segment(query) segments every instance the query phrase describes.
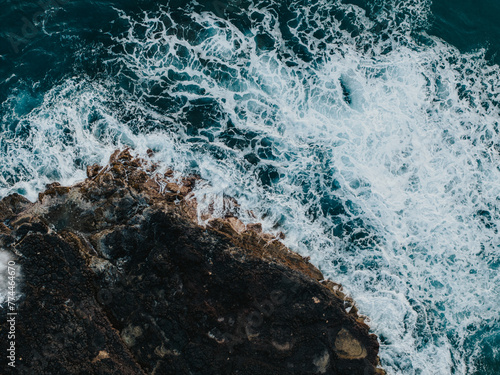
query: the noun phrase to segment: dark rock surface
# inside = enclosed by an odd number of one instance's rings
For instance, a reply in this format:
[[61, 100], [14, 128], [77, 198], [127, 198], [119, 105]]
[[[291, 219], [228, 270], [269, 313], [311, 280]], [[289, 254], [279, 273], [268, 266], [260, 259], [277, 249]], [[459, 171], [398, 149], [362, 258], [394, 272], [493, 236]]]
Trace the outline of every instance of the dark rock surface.
[[[305, 259], [287, 249], [276, 237], [262, 233], [260, 225], [245, 225], [229, 213], [225, 218], [213, 219], [205, 212], [208, 227], [198, 225], [197, 203], [190, 191], [198, 180], [196, 176], [173, 182], [172, 173], [154, 174], [155, 165], [132, 157], [125, 151], [112, 155], [109, 166], [89, 166], [87, 180], [72, 187], [63, 187], [52, 183], [34, 204], [17, 195], [6, 197], [0, 203], [0, 245], [20, 267], [20, 299], [17, 306], [16, 345], [16, 369], [11, 373], [30, 374], [257, 374], [384, 374], [377, 366], [378, 342], [358, 315], [355, 308], [334, 283], [323, 280], [320, 272]], [[6, 310], [0, 310], [2, 353], [7, 352]], [[228, 198], [224, 203], [237, 210], [237, 204]]]

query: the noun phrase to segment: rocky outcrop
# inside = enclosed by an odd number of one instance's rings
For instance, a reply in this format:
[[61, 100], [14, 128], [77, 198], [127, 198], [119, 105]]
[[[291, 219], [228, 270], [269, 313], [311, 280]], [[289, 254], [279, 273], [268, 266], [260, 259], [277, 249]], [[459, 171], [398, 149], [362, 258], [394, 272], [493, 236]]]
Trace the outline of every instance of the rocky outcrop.
[[[323, 280], [321, 272], [300, 256], [288, 250], [276, 237], [263, 233], [260, 225], [245, 225], [231, 213], [238, 210], [237, 203], [227, 198], [226, 218], [212, 218], [209, 211], [200, 213], [191, 190], [199, 179], [195, 176], [175, 181], [171, 172], [156, 174], [154, 164], [132, 157], [128, 151], [114, 153], [106, 167], [92, 166], [87, 169], [88, 179], [70, 188], [51, 184], [34, 204], [16, 194], [0, 201], [0, 245], [20, 267], [21, 297], [17, 304], [16, 341], [16, 372], [22, 374], [259, 374], [383, 374], [377, 367], [378, 343], [356, 311], [350, 300], [344, 296], [336, 284]], [[7, 346], [6, 310], [1, 310], [0, 344]], [[208, 225], [198, 225], [200, 218]]]

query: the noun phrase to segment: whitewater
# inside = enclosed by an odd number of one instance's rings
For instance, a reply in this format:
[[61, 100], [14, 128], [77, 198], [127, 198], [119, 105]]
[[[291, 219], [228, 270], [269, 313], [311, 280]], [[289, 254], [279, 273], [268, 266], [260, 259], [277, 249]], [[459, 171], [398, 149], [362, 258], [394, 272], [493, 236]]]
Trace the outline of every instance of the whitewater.
[[484, 60], [485, 50], [463, 53], [426, 31], [430, 3], [414, 1], [393, 2], [373, 17], [355, 5], [322, 0], [312, 5], [294, 0], [285, 6], [271, 2], [231, 2], [235, 15], [227, 18], [219, 6], [209, 10], [196, 3], [174, 11], [166, 7], [134, 12], [114, 8], [117, 23], [126, 31], [110, 35], [111, 43], [82, 47], [82, 54], [101, 52], [104, 73], [93, 78], [73, 73], [56, 83], [34, 105], [28, 89], [19, 85], [2, 105], [0, 197], [16, 192], [34, 200], [47, 183], [54, 181], [67, 185], [84, 179], [86, 165], [105, 162], [116, 148], [129, 147], [142, 156], [151, 148], [156, 162], [181, 174], [198, 173], [206, 181], [195, 190], [201, 209], [211, 204], [221, 208], [224, 195], [237, 198], [243, 222], [262, 221], [264, 232], [285, 232], [285, 245], [311, 259], [329, 279], [342, 283], [381, 342], [381, 366], [390, 374], [494, 374], [499, 362], [500, 248], [498, 225], [500, 218], [500, 139], [499, 135], [500, 69]]

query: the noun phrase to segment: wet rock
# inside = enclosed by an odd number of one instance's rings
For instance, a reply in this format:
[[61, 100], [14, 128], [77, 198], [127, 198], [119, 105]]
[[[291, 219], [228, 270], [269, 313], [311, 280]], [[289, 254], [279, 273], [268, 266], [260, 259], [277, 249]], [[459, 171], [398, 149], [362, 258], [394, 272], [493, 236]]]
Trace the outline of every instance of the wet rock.
[[[199, 214], [193, 192], [199, 180], [197, 176], [174, 180], [174, 172], [158, 174], [150, 163], [133, 157], [128, 151], [114, 152], [106, 167], [94, 165], [87, 169], [88, 179], [71, 187], [51, 184], [36, 203], [32, 203], [15, 194], [0, 201], [0, 244], [22, 268], [22, 297], [17, 306], [20, 319], [16, 334], [17, 355], [17, 373], [22, 374], [283, 374], [382, 374], [378, 366], [378, 342], [338, 285], [324, 280], [321, 272], [301, 256], [290, 251], [274, 236], [262, 232], [261, 225], [245, 225], [231, 213], [222, 218], [215, 218], [206, 213], [206, 227], [198, 224]], [[0, 327], [0, 343], [7, 343], [7, 326]], [[223, 204], [237, 211], [237, 203], [227, 197]], [[6, 322], [6, 310], [1, 310], [0, 319]]]

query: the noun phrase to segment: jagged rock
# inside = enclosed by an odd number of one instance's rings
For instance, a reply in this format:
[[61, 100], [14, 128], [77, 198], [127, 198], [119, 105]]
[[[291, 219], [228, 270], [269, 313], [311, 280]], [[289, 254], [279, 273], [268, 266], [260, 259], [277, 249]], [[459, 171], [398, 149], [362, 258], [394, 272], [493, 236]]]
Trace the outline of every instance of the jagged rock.
[[[131, 156], [128, 150], [112, 154], [108, 167], [92, 166], [87, 169], [88, 179], [72, 187], [50, 184], [34, 204], [17, 195], [6, 197], [0, 203], [0, 244], [22, 268], [22, 297], [18, 302], [18, 322], [16, 328], [17, 372], [21, 374], [247, 374], [383, 374], [378, 368], [378, 342], [353, 307], [348, 314], [345, 307], [353, 304], [334, 283], [325, 281], [320, 271], [302, 257], [290, 251], [276, 237], [263, 233], [260, 225], [246, 225], [230, 213], [238, 210], [237, 203], [230, 199], [223, 203], [234, 208], [224, 218], [210, 217], [210, 213], [199, 214], [192, 191], [199, 177], [194, 176], [174, 181], [172, 170], [162, 174], [155, 173], [155, 165]], [[1, 324], [0, 343], [7, 343], [7, 325]], [[200, 215], [209, 223], [206, 227], [198, 225]], [[6, 321], [6, 310], [0, 312], [2, 322]]]

